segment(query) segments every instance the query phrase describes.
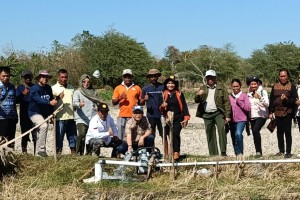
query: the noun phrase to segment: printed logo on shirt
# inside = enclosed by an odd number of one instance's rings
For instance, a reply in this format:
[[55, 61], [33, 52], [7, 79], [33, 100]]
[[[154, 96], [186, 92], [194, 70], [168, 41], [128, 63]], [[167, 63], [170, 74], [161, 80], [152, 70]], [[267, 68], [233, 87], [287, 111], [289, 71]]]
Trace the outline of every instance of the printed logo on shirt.
[[41, 98], [44, 99], [50, 100], [50, 96], [48, 95], [41, 95]]

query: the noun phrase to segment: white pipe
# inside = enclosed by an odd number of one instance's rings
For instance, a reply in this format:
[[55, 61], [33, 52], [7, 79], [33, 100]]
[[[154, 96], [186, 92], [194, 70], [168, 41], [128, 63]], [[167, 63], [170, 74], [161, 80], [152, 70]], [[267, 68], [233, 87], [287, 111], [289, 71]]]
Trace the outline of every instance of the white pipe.
[[[282, 163], [300, 163], [300, 159], [287, 159], [283, 160], [246, 160], [226, 161], [219, 161], [199, 162], [179, 163], [174, 163], [174, 166], [191, 166], [210, 165], [218, 165], [237, 164], [263, 164]], [[134, 166], [138, 167], [142, 166], [143, 167], [147, 167], [147, 165], [146, 163], [134, 162], [125, 161], [109, 160], [100, 160], [96, 163], [101, 164], [110, 164], [117, 165]], [[172, 163], [157, 163], [156, 166], [159, 167], [171, 167], [172, 165]]]

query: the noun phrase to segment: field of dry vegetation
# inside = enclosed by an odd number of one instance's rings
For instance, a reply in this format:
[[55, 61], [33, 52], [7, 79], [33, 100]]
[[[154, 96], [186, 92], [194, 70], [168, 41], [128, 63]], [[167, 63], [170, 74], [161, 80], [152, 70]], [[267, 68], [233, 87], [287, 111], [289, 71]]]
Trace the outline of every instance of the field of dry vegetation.
[[[94, 176], [93, 171], [89, 171], [100, 158], [92, 156], [70, 156], [66, 141], [63, 156], [59, 156], [56, 163], [53, 156], [46, 158], [36, 157], [30, 154], [24, 155], [20, 154], [19, 143], [17, 141], [17, 154], [18, 166], [16, 174], [4, 177], [0, 183], [0, 199], [300, 199], [300, 165], [296, 163], [292, 164], [270, 164], [222, 165], [217, 168], [210, 166], [178, 167], [176, 179], [172, 179], [168, 168], [155, 172], [149, 181], [145, 181], [145, 177], [141, 175], [137, 176], [134, 168], [128, 167], [126, 172], [128, 177], [132, 178], [125, 181], [105, 181], [95, 184], [82, 183], [80, 180], [85, 173], [85, 179]], [[236, 160], [233, 151], [229, 134], [228, 135], [228, 157], [208, 157], [208, 153], [205, 134], [203, 127], [203, 121], [194, 117], [196, 105], [189, 105], [192, 118], [188, 127], [182, 131], [182, 153], [188, 154], [188, 158], [181, 162]], [[262, 132], [263, 151], [264, 155], [261, 159], [283, 159], [272, 156], [278, 152], [276, 134], [271, 134], [264, 128]], [[252, 136], [244, 136], [244, 160], [253, 160], [254, 148]], [[298, 128], [293, 127], [293, 159], [297, 159], [295, 154], [299, 153], [300, 139]], [[49, 131], [47, 151], [49, 155], [53, 155], [52, 133]], [[156, 147], [161, 148], [160, 137], [156, 137]], [[106, 149], [102, 152], [102, 156], [108, 156], [111, 151]], [[111, 115], [116, 116], [117, 110], [114, 106], [111, 110]], [[113, 171], [113, 166], [106, 166], [105, 171], [109, 172]], [[206, 174], [200, 173], [203, 168], [211, 172]], [[31, 145], [28, 152], [32, 152]]]

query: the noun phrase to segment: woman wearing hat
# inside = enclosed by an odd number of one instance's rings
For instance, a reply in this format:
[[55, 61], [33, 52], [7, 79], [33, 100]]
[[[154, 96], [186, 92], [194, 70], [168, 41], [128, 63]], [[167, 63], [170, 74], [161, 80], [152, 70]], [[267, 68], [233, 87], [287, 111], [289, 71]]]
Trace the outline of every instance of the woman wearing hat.
[[[57, 105], [57, 100], [53, 97], [52, 88], [48, 84], [49, 79], [52, 77], [47, 70], [40, 70], [38, 75], [36, 77], [38, 83], [31, 87], [30, 92], [30, 97], [29, 101], [28, 114], [32, 122], [36, 125], [41, 124], [44, 120], [46, 118], [53, 112], [53, 106]], [[43, 123], [37, 130], [37, 138], [38, 136], [37, 145], [37, 156], [43, 157], [47, 157], [46, 148], [46, 143], [48, 127], [48, 123]]]
[[[173, 156], [174, 160], [178, 160], [180, 156], [180, 146], [181, 140], [180, 135], [181, 129], [186, 127], [190, 118], [190, 116], [188, 108], [183, 94], [179, 89], [179, 85], [178, 81], [176, 81], [174, 76], [170, 76], [172, 77], [166, 79], [164, 82], [165, 89], [163, 93], [164, 100], [161, 106], [160, 105], [160, 110], [164, 113], [165, 117], [169, 111], [174, 113], [173, 121], [168, 122], [173, 124], [173, 142], [173, 152], [174, 152]], [[167, 124], [165, 128], [166, 135], [169, 134], [170, 130], [170, 124]]]
[[251, 126], [254, 142], [254, 144], [256, 152], [256, 157], [261, 157], [262, 155], [261, 136], [260, 131], [266, 122], [268, 115], [269, 100], [268, 96], [267, 91], [263, 90], [262, 85], [261, 87], [262, 81], [256, 76], [252, 76], [254, 77], [249, 77], [247, 80], [247, 85], [249, 86], [249, 90], [248, 97], [251, 105], [250, 120], [250, 128]]

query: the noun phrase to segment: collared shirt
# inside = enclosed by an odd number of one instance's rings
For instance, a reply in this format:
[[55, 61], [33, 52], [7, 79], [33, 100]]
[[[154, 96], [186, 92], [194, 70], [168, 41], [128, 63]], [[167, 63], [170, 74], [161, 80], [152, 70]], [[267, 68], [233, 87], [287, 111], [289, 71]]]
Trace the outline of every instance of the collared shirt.
[[109, 129], [111, 129], [113, 133], [114, 136], [118, 136], [118, 130], [114, 121], [110, 114], [107, 115], [106, 120], [102, 120], [97, 113], [90, 121], [88, 130], [86, 136], [86, 144], [89, 144], [90, 139], [95, 138], [102, 138], [105, 142], [107, 146], [111, 141], [111, 137], [109, 134]]
[[144, 115], [139, 123], [133, 118], [129, 119], [126, 124], [125, 133], [126, 136], [125, 139], [126, 142], [126, 138], [130, 133], [131, 137], [131, 140], [134, 141], [139, 141], [140, 137], [144, 135], [147, 130], [151, 132], [151, 126], [148, 120]]
[[207, 86], [208, 88], [208, 93], [206, 101], [205, 112], [208, 113], [216, 112], [217, 111], [217, 107], [215, 101], [215, 97], [216, 85], [212, 86], [214, 87]]
[[74, 88], [71, 84], [67, 84], [67, 87], [65, 87], [58, 82], [56, 84], [52, 86], [53, 95], [58, 97], [61, 92], [64, 92], [64, 96], [63, 98], [58, 100], [58, 104], [53, 108], [56, 109], [63, 103], [63, 110], [59, 112], [56, 116], [56, 119], [59, 120], [63, 120], [74, 119], [73, 99], [74, 89]]
[[128, 87], [122, 81], [122, 84], [118, 85], [114, 90], [113, 94], [112, 99], [117, 99], [124, 93], [127, 95], [125, 99], [121, 99], [119, 102], [119, 107], [120, 109], [118, 115], [120, 117], [132, 117], [132, 110], [135, 105], [137, 105], [138, 102], [141, 98], [142, 93], [141, 88], [133, 83], [132, 84], [132, 85]]

